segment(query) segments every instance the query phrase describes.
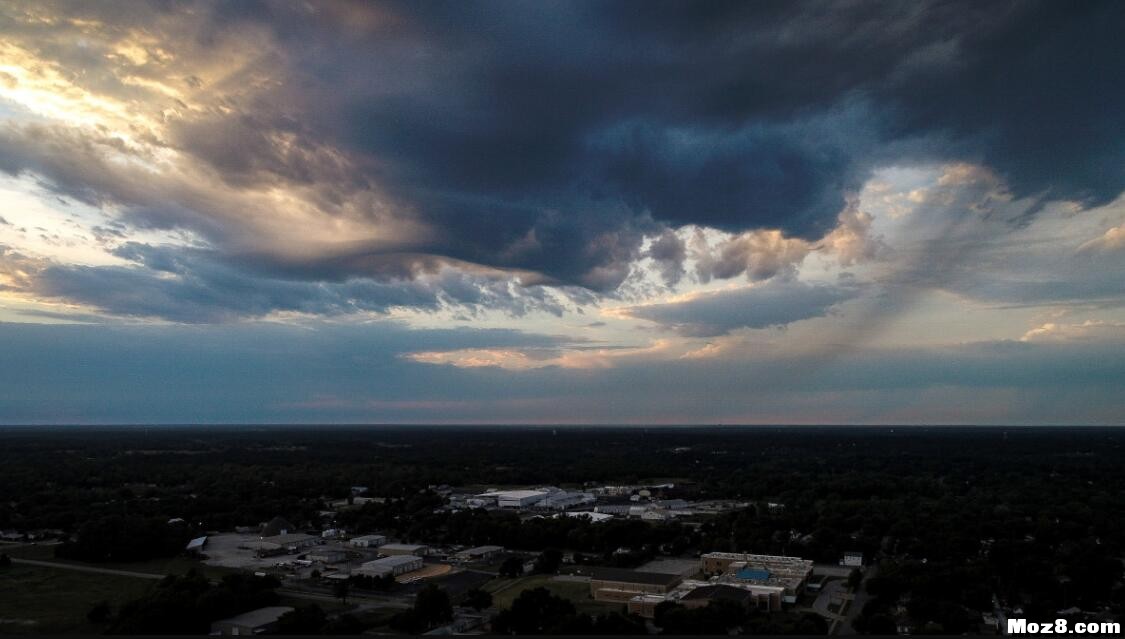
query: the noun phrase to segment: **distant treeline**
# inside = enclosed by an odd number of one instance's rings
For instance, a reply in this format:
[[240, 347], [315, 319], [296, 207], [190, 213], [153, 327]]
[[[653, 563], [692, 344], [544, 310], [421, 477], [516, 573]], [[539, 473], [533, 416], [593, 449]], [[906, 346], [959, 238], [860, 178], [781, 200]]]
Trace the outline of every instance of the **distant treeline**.
[[[885, 630], [902, 611], [931, 630], [957, 633], [990, 606], [993, 593], [1031, 618], [1054, 619], [1060, 610], [1075, 608], [1118, 616], [1123, 608], [1122, 572], [1125, 478], [1125, 429], [818, 428], [546, 429], [344, 428], [289, 428], [12, 429], [0, 431], [0, 466], [6, 470], [0, 489], [0, 529], [61, 528], [76, 538], [59, 552], [89, 561], [135, 559], [177, 552], [198, 531], [256, 524], [280, 514], [301, 525], [314, 523], [326, 500], [345, 498], [356, 484], [390, 500], [341, 513], [336, 523], [360, 532], [379, 531], [406, 539], [434, 543], [497, 544], [536, 552], [549, 548], [584, 554], [589, 561], [631, 566], [653, 556], [727, 550], [796, 555], [834, 563], [843, 551], [859, 550], [881, 567], [865, 586], [873, 597], [857, 623], [867, 631]], [[693, 499], [737, 499], [752, 503], [746, 510], [703, 519], [698, 529], [675, 522], [651, 524], [634, 520], [597, 524], [565, 518], [521, 520], [510, 513], [434, 512], [442, 501], [428, 486], [587, 485], [673, 482], [660, 496]], [[167, 525], [170, 518], [184, 518], [185, 525]]]

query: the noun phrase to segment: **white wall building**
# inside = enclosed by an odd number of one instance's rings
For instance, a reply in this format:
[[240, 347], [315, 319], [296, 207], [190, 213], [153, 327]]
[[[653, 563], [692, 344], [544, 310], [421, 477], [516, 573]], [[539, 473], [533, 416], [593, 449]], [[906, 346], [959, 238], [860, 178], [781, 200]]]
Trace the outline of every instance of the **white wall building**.
[[396, 576], [421, 569], [423, 565], [422, 557], [411, 555], [395, 555], [363, 563], [359, 568], [355, 570], [355, 574], [367, 575], [373, 577]]
[[538, 489], [533, 490], [504, 490], [490, 491], [477, 496], [481, 498], [486, 498], [490, 497], [495, 498], [498, 506], [502, 508], [528, 508], [544, 500], [549, 494], [548, 490]]
[[352, 538], [349, 543], [352, 547], [363, 548], [380, 546], [386, 543], [386, 536], [375, 534], [371, 534]]

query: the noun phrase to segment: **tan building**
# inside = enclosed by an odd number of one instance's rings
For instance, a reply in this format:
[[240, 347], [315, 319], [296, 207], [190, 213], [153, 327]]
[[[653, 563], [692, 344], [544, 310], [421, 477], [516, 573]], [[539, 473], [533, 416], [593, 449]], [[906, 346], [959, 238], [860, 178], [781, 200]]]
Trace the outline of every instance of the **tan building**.
[[697, 587], [685, 594], [679, 599], [679, 603], [688, 608], [694, 608], [705, 607], [713, 601], [722, 600], [732, 601], [744, 607], [770, 611], [781, 610], [782, 603], [783, 588], [774, 586], [745, 586], [741, 587], [722, 584], [715, 584]]
[[679, 575], [641, 572], [626, 569], [604, 568], [596, 568], [591, 570], [590, 586], [591, 596], [596, 600], [600, 601], [626, 603], [638, 595], [665, 595], [683, 580]]
[[636, 595], [627, 602], [627, 612], [630, 614], [635, 614], [648, 619], [652, 619], [655, 615], [655, 610], [656, 606], [665, 601], [669, 600], [666, 596], [660, 595]]

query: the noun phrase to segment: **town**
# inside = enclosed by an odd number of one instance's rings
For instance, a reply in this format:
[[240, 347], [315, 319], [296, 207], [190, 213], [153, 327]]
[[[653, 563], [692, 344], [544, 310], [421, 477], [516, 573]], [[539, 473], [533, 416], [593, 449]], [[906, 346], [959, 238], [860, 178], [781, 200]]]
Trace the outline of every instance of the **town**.
[[[834, 634], [1003, 633], [1007, 618], [1064, 614], [1076, 621], [1116, 621], [1122, 580], [1115, 539], [1094, 532], [1087, 546], [1055, 545], [1051, 540], [1062, 519], [1024, 521], [1028, 507], [1060, 512], [1054, 492], [1045, 488], [1038, 505], [1008, 500], [1001, 511], [978, 499], [942, 498], [949, 475], [925, 459], [938, 451], [962, 470], [959, 476], [991, 495], [990, 480], [974, 468], [993, 437], [1015, 452], [1009, 471], [1047, 443], [1071, 448], [1116, 483], [1121, 472], [1111, 468], [1118, 432], [1074, 436], [1038, 431], [981, 434], [955, 431], [899, 433], [858, 429], [819, 432], [813, 443], [782, 430], [656, 430], [642, 433], [652, 459], [614, 464], [620, 451], [636, 445], [636, 433], [620, 430], [526, 430], [448, 429], [436, 434], [388, 429], [372, 434], [358, 429], [219, 432], [203, 440], [171, 428], [145, 437], [144, 448], [129, 443], [136, 431], [110, 431], [91, 436], [64, 430], [31, 441], [19, 429], [2, 432], [7, 449], [40, 461], [13, 463], [2, 513], [0, 626], [4, 631], [239, 634], [431, 633], [436, 634]], [[975, 513], [961, 528], [902, 525], [911, 508]], [[812, 469], [853, 463], [853, 444], [862, 444], [885, 470], [826, 474]], [[1067, 581], [1026, 576], [1053, 555]], [[546, 456], [572, 454], [580, 468], [553, 467]], [[62, 597], [66, 605], [38, 618], [34, 610]], [[253, 466], [235, 461], [251, 451], [260, 458]], [[1085, 478], [1074, 465], [1054, 472]], [[1070, 525], [1082, 523], [1084, 514], [1072, 511]], [[611, 481], [581, 480], [584, 473]]]

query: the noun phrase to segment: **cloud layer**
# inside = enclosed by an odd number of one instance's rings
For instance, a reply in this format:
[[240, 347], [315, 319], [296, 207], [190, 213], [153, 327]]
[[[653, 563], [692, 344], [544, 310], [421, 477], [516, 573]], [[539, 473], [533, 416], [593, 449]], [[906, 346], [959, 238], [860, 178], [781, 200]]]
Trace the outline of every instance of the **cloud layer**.
[[[1125, 102], [1122, 2], [739, 2], [553, 3], [203, 1], [70, 3], [47, 0], [0, 5], [0, 326], [31, 364], [10, 355], [0, 420], [193, 420], [190, 410], [213, 392], [223, 397], [206, 419], [468, 419], [510, 416], [563, 421], [577, 402], [599, 402], [581, 420], [703, 419], [808, 421], [979, 420], [1051, 421], [1065, 413], [1042, 403], [1052, 392], [1086, 422], [1125, 421], [1112, 387], [1122, 382], [1120, 326], [1125, 325]], [[95, 395], [123, 397], [131, 381], [184, 361], [184, 372], [154, 376], [169, 387], [210, 373], [193, 345], [213, 359], [216, 379], [243, 383], [159, 391], [150, 405], [98, 407]], [[112, 372], [103, 380], [84, 377], [86, 359]], [[66, 410], [55, 415], [40, 405], [54, 392]], [[293, 367], [285, 342], [313, 368]], [[117, 363], [99, 360], [100, 347], [121, 353]]]

